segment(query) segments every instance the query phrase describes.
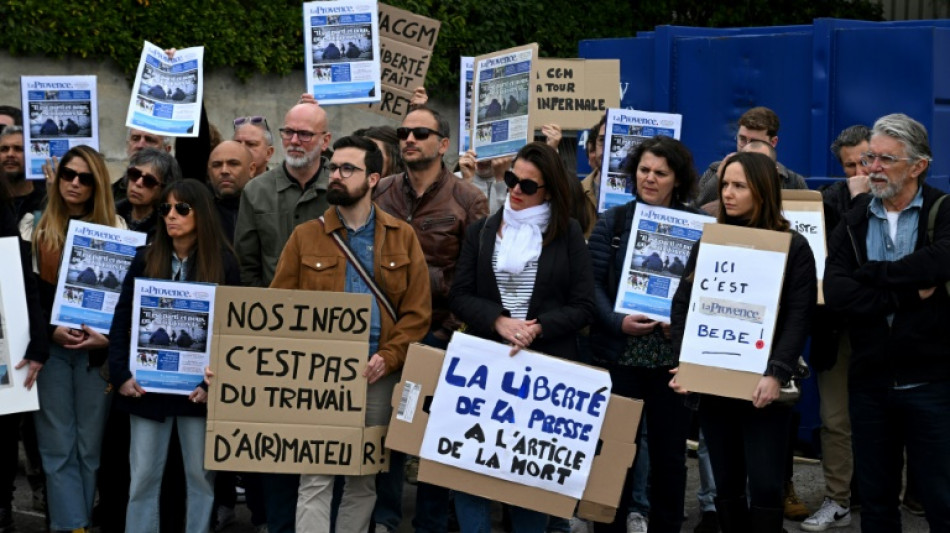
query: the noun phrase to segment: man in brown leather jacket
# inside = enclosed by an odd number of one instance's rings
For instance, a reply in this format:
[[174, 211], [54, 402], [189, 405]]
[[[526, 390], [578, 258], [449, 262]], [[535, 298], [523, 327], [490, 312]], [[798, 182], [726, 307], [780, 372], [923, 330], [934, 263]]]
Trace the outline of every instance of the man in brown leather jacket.
[[[448, 122], [435, 110], [420, 105], [407, 114], [397, 132], [400, 142], [400, 150], [408, 172], [386, 177], [380, 181], [374, 192], [374, 200], [382, 210], [411, 224], [418, 238], [427, 262], [432, 296], [432, 317], [431, 328], [423, 343], [444, 349], [458, 324], [449, 311], [448, 296], [461, 247], [468, 225], [488, 215], [488, 204], [485, 195], [473, 185], [458, 178], [445, 167], [442, 158], [450, 146], [450, 131]], [[376, 531], [395, 531], [401, 518], [402, 466], [405, 456], [394, 452], [390, 459], [390, 471], [377, 477]], [[448, 490], [420, 482], [417, 487], [415, 531], [446, 531], [448, 517]]]

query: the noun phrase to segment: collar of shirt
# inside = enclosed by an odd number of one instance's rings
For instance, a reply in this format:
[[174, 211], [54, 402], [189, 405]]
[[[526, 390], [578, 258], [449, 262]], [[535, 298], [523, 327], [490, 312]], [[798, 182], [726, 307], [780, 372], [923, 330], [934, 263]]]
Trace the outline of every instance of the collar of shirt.
[[[886, 210], [881, 199], [877, 197], [873, 197], [868, 207], [869, 214], [881, 219], [886, 219]], [[918, 211], [923, 206], [923, 192], [922, 187], [919, 187], [913, 199], [902, 211], [903, 212], [915, 207]]]
[[[435, 190], [439, 188], [445, 179], [445, 168], [443, 163], [438, 177], [424, 192], [419, 198], [427, 196]], [[403, 189], [408, 198], [415, 201], [417, 198], [416, 194], [411, 182], [408, 172], [405, 172], [403, 176]]]
[[375, 223], [375, 205], [371, 204], [371, 209], [365, 223], [359, 229], [353, 229], [347, 222], [340, 212], [338, 206], [335, 206], [336, 214], [347, 231], [348, 235], [352, 235], [364, 232], [367, 228], [374, 227]]
[[[325, 158], [321, 157], [319, 166], [313, 175], [302, 187], [303, 191], [313, 186], [320, 190], [326, 190], [329, 178], [321, 180], [321, 175], [326, 168], [327, 162]], [[294, 186], [299, 186], [299, 182], [295, 178], [291, 176], [287, 169], [285, 161], [281, 166], [285, 180], [278, 183], [278, 192]]]
[[191, 255], [182, 260], [177, 255], [173, 250], [172, 255], [172, 274], [171, 279], [177, 281], [184, 281], [186, 277], [187, 268], [189, 264], [188, 262], [191, 258]]

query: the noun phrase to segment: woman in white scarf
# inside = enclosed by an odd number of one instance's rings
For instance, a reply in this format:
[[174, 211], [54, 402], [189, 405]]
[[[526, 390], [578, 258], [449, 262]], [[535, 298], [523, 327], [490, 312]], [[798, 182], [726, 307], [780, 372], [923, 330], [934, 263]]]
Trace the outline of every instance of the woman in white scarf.
[[[589, 324], [593, 315], [593, 280], [589, 256], [581, 227], [571, 216], [574, 199], [571, 178], [556, 151], [542, 143], [530, 143], [519, 151], [510, 170], [504, 174], [509, 193], [503, 209], [469, 227], [460, 255], [450, 295], [450, 306], [456, 317], [466, 323], [467, 333], [512, 345], [512, 356], [522, 348], [571, 359], [577, 356], [577, 332]], [[490, 531], [490, 500], [458, 492], [455, 501], [462, 533]], [[512, 506], [511, 511], [512, 530], [518, 533], [542, 533], [547, 525], [547, 515]]]

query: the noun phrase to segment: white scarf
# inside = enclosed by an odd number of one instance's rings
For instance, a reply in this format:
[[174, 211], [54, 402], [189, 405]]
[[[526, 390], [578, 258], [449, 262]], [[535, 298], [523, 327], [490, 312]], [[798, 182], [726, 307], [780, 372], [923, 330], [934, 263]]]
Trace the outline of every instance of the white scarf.
[[549, 202], [545, 202], [539, 205], [515, 211], [510, 206], [510, 195], [505, 201], [503, 216], [504, 226], [498, 256], [498, 267], [501, 271], [513, 274], [521, 273], [528, 262], [537, 260], [540, 256], [543, 240], [542, 235], [547, 228], [550, 218], [551, 211]]

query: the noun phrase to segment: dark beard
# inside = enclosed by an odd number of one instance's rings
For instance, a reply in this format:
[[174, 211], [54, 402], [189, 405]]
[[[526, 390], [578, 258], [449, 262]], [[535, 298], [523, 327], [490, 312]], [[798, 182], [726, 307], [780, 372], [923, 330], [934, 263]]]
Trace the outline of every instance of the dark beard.
[[327, 200], [329, 204], [338, 206], [347, 207], [356, 203], [365, 196], [369, 191], [369, 187], [368, 180], [366, 180], [361, 187], [354, 195], [350, 195], [344, 187], [336, 187], [332, 186], [328, 189], [327, 196]]
[[14, 185], [19, 183], [25, 180], [25, 172], [15, 172], [11, 173], [3, 171], [0, 171], [0, 180], [4, 180], [10, 185]]
[[418, 171], [425, 170], [429, 168], [441, 157], [437, 155], [432, 157], [428, 158], [419, 159], [414, 161], [405, 161], [405, 165], [409, 170]]

